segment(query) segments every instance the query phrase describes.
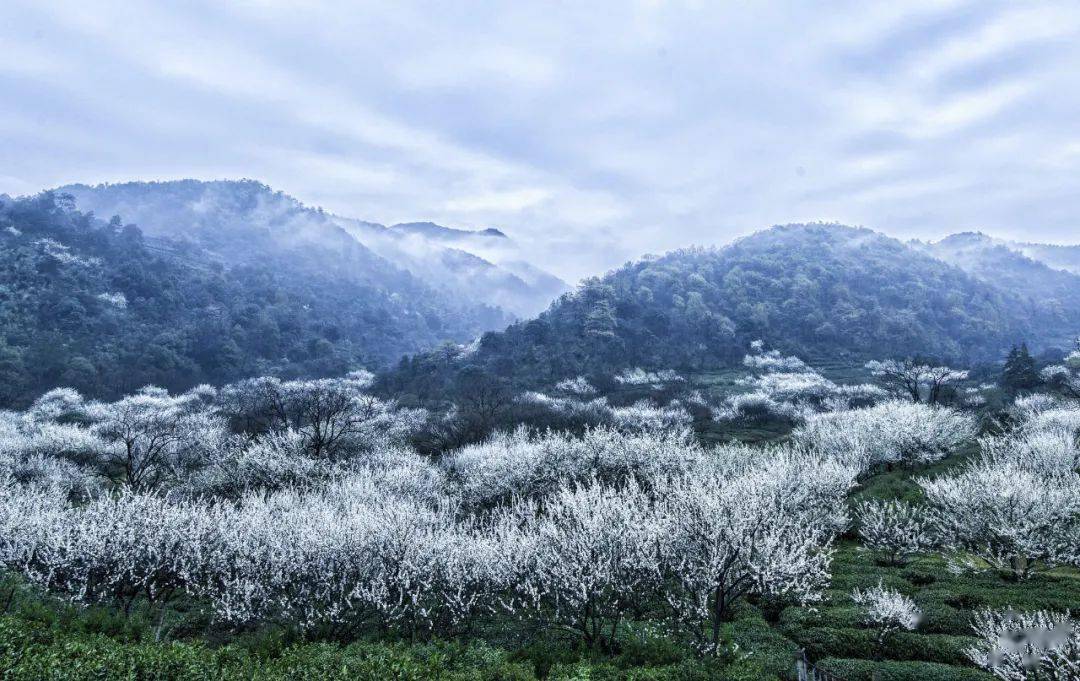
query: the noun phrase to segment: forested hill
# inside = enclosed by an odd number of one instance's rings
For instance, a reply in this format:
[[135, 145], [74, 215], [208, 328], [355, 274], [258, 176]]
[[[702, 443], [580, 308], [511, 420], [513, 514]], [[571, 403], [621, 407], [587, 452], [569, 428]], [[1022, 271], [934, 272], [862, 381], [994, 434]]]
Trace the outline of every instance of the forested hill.
[[139, 225], [146, 235], [192, 241], [227, 264], [261, 259], [284, 251], [302, 252], [306, 247], [335, 250], [345, 249], [366, 254], [360, 270], [375, 285], [394, 280], [402, 269], [431, 288], [458, 299], [502, 308], [516, 317], [532, 317], [568, 288], [565, 283], [547, 274], [538, 278], [508, 262], [504, 265], [488, 258], [516, 253], [516, 243], [497, 230], [463, 231], [424, 222], [389, 226], [336, 215], [305, 205], [287, 194], [252, 180], [189, 181], [131, 182], [90, 186], [78, 184], [61, 187], [56, 191], [73, 195], [77, 208], [107, 218], [115, 214]]
[[[564, 296], [536, 319], [484, 336], [480, 344], [455, 361], [527, 384], [633, 366], [694, 369], [723, 366], [740, 360], [751, 340], [762, 338], [772, 347], [801, 356], [860, 359], [920, 354], [952, 361], [998, 359], [1020, 339], [1037, 346], [1054, 339], [1077, 319], [1077, 300], [1070, 310], [1036, 305], [1027, 298], [991, 285], [920, 250], [870, 230], [833, 225], [814, 224], [773, 227], [720, 249], [688, 249], [631, 263], [601, 278], [588, 280], [576, 292]], [[418, 357], [404, 363], [387, 381], [403, 386], [447, 359], [444, 354]]]
[[339, 375], [360, 367], [377, 368], [397, 360], [402, 354], [432, 348], [445, 341], [466, 342], [484, 330], [502, 326], [509, 320], [501, 310], [456, 299], [434, 290], [374, 254], [345, 233], [328, 230], [274, 234], [267, 230], [178, 232], [178, 239], [145, 236], [140, 228], [117, 219], [106, 222], [76, 210], [68, 197], [46, 192], [33, 198], [0, 198], [0, 407], [20, 406], [50, 387], [71, 386], [95, 397], [114, 397], [150, 383], [177, 390], [202, 382], [220, 383], [251, 375], [313, 376]]

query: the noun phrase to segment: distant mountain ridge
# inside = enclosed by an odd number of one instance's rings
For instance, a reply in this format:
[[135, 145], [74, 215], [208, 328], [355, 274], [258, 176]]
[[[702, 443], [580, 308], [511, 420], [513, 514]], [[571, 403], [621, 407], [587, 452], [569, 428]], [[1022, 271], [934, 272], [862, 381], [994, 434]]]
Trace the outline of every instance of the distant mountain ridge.
[[414, 222], [410, 223], [400, 223], [390, 226], [390, 229], [405, 233], [420, 234], [428, 238], [449, 241], [454, 241], [473, 238], [507, 238], [506, 234], [495, 228], [488, 228], [480, 230], [465, 230], [446, 227], [430, 222]]
[[244, 256], [243, 243], [236, 243], [236, 239], [268, 239], [290, 247], [296, 242], [314, 242], [340, 248], [343, 237], [351, 237], [387, 263], [408, 272], [434, 288], [451, 292], [463, 299], [500, 307], [518, 317], [533, 316], [569, 287], [550, 274], [536, 278], [520, 276], [515, 265], [504, 267], [468, 250], [471, 246], [497, 239], [504, 250], [511, 241], [500, 231], [492, 228], [476, 231], [448, 228], [428, 222], [408, 223], [391, 226], [340, 216], [305, 206], [290, 196], [253, 181], [183, 181], [142, 183], [138, 182], [91, 186], [70, 184], [56, 190], [73, 195], [79, 207], [105, 217], [118, 214], [151, 235], [192, 240], [209, 251], [231, 260]]

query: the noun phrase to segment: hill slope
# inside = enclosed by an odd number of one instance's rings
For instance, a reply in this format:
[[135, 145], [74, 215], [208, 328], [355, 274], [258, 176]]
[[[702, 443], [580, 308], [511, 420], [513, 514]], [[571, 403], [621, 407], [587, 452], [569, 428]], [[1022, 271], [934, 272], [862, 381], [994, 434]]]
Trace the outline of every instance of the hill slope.
[[[338, 375], [360, 367], [379, 368], [397, 359], [403, 353], [421, 351], [447, 341], [463, 342], [509, 321], [501, 310], [460, 300], [432, 288], [381, 258], [337, 227], [285, 211], [268, 224], [228, 223], [229, 215], [265, 208], [266, 188], [253, 183], [218, 199], [233, 201], [228, 210], [205, 211], [201, 220], [175, 222], [144, 205], [150, 234], [175, 233], [176, 239], [148, 236], [139, 228], [116, 219], [107, 223], [74, 209], [69, 200], [50, 192], [29, 199], [0, 199], [0, 407], [20, 405], [51, 386], [70, 385], [97, 397], [114, 397], [150, 382], [178, 390], [202, 382], [221, 382], [266, 372], [291, 376]], [[197, 189], [180, 184], [171, 188], [181, 192]]]
[[[1051, 341], [1076, 315], [1077, 300], [1067, 313], [1034, 305], [1030, 299], [991, 285], [920, 250], [869, 230], [832, 225], [790, 225], [771, 228], [720, 249], [688, 249], [631, 263], [603, 277], [586, 281], [576, 292], [564, 296], [538, 318], [512, 326], [502, 333], [490, 333], [457, 364], [470, 364], [523, 383], [549, 381], [581, 373], [587, 374], [633, 366], [695, 369], [728, 365], [741, 359], [750, 340], [761, 338], [775, 348], [807, 356], [845, 357], [853, 361], [868, 358], [922, 354], [948, 361], [999, 359], [1012, 343], [1024, 339], [1036, 346]], [[426, 356], [404, 362], [390, 381], [401, 385], [431, 369], [444, 356]]]
[[1080, 275], [1051, 266], [1034, 255], [1029, 256], [1018, 245], [998, 240], [983, 234], [970, 232], [952, 235], [939, 241], [926, 244], [915, 242], [915, 246], [936, 257], [960, 268], [989, 285], [1023, 298], [1035, 312], [1033, 317], [1047, 334], [1061, 333], [1063, 341], [1075, 335], [1080, 326], [1080, 317], [1076, 312], [1080, 306]]

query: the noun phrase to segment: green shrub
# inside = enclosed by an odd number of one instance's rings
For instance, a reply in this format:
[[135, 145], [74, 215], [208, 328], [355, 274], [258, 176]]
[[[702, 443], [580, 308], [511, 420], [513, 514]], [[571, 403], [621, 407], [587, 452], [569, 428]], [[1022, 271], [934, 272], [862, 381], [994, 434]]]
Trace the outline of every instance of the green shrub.
[[356, 643], [344, 647], [329, 643], [313, 643], [287, 647], [278, 657], [261, 659], [234, 645], [211, 649], [200, 643], [122, 643], [97, 634], [57, 634], [5, 616], [0, 619], [0, 677], [13, 681], [50, 679], [77, 680], [138, 679], [142, 681], [170, 681], [174, 679], [203, 679], [219, 681], [258, 679], [282, 680], [329, 679], [368, 681], [419, 681], [436, 678], [446, 681], [528, 681], [536, 679], [528, 665], [509, 662], [504, 652], [482, 644], [437, 643], [414, 646], [402, 644]]

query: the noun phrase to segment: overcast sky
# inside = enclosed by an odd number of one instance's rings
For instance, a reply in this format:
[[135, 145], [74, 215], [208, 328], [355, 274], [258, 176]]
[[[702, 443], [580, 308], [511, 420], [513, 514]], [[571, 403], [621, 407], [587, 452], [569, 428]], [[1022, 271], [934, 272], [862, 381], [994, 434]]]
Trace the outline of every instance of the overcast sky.
[[616, 265], [636, 255], [685, 245], [721, 243], [775, 223], [821, 220], [864, 225], [901, 237], [936, 237], [976, 228], [999, 236], [1080, 243], [1080, 2], [1059, 2], [510, 2], [183, 2], [4, 0], [0, 8], [0, 191], [20, 195], [63, 183], [182, 178], [254, 178], [335, 213], [386, 223], [427, 219], [453, 226], [497, 226], [527, 245], [541, 263], [570, 279]]

